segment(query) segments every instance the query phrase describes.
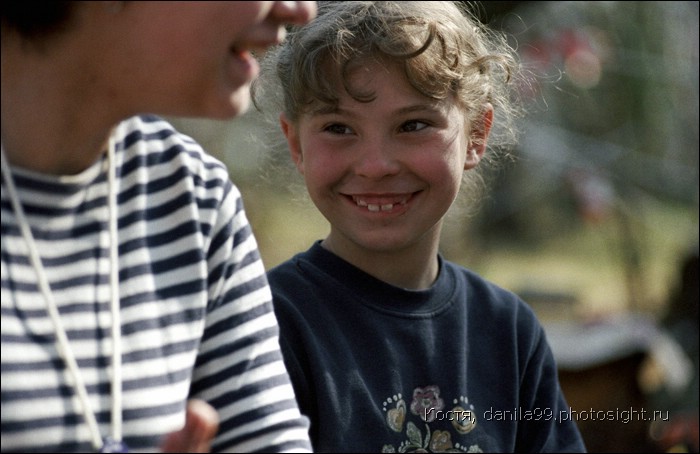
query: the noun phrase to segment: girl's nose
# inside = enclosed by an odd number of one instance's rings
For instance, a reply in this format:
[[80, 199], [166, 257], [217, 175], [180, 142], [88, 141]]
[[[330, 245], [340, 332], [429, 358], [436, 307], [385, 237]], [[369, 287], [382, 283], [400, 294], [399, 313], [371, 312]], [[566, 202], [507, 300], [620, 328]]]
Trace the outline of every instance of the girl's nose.
[[387, 146], [380, 143], [365, 144], [358, 153], [356, 162], [354, 168], [356, 174], [362, 176], [373, 179], [379, 179], [388, 176], [397, 174], [400, 170], [400, 163], [395, 157], [393, 152]]
[[316, 5], [316, 1], [275, 1], [272, 10], [272, 14], [279, 22], [302, 25], [305, 24], [312, 20], [316, 15], [317, 8]]

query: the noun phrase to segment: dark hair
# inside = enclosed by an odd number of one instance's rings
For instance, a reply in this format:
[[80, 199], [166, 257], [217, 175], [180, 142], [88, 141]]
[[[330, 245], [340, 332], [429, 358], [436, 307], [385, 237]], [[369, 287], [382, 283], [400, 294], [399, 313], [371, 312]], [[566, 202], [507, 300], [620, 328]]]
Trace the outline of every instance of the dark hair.
[[66, 29], [74, 13], [80, 2], [70, 1], [11, 1], [5, 0], [0, 7], [2, 12], [1, 22], [3, 30], [8, 29], [14, 30], [23, 38], [29, 41], [40, 41], [54, 34], [59, 33]]

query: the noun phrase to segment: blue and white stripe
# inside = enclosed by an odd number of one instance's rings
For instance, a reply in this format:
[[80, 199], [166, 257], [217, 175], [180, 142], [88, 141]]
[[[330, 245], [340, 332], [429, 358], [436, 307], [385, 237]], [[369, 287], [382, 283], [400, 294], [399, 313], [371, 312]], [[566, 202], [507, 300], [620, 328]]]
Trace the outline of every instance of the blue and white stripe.
[[[309, 451], [307, 422], [298, 411], [279, 348], [278, 330], [263, 266], [237, 188], [231, 184], [224, 165], [204, 153], [197, 144], [157, 117], [143, 116], [124, 121], [117, 129], [117, 145], [119, 268], [123, 362], [124, 437], [133, 452], [156, 450], [161, 436], [182, 426], [187, 398], [201, 397], [216, 407], [222, 420], [213, 448], [217, 450], [248, 451]], [[103, 159], [82, 173], [67, 177], [51, 177], [13, 168], [13, 176], [34, 235], [63, 322], [103, 434], [109, 434], [110, 406], [110, 371], [109, 248], [106, 169]], [[2, 191], [2, 451], [90, 451], [90, 433], [80, 413], [80, 405], [58, 354], [53, 329], [3, 182]]]

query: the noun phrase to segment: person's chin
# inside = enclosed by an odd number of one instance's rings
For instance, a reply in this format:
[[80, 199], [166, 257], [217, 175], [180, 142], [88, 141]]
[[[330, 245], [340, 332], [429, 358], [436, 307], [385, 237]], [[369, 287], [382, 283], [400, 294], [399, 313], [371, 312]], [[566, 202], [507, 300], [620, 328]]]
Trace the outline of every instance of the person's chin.
[[233, 92], [230, 92], [226, 98], [220, 98], [216, 105], [210, 105], [205, 108], [206, 112], [200, 113], [200, 116], [221, 120], [231, 119], [242, 115], [249, 109], [251, 102], [248, 85]]
[[249, 108], [251, 103], [250, 94], [250, 90], [249, 85], [245, 85], [232, 93], [229, 99], [231, 109], [229, 117], [234, 117], [239, 116], [245, 113]]
[[243, 114], [247, 112], [250, 105], [250, 95], [247, 88], [238, 91], [231, 95], [231, 116], [236, 117]]

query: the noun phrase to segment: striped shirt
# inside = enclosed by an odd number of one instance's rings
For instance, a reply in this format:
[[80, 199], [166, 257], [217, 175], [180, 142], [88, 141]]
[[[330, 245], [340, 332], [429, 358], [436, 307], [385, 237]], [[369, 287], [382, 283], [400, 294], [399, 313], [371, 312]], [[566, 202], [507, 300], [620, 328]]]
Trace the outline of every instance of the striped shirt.
[[[162, 436], [183, 426], [186, 400], [197, 397], [208, 401], [220, 414], [220, 429], [211, 449], [218, 451], [309, 451], [308, 421], [300, 415], [279, 348], [277, 324], [263, 265], [237, 188], [231, 183], [225, 167], [162, 119], [144, 115], [122, 122], [116, 130], [116, 165], [118, 204], [118, 229], [124, 440], [132, 452], [157, 450]], [[13, 177], [42, 259], [56, 304], [103, 436], [110, 434], [110, 371], [112, 344], [110, 325], [109, 243], [106, 158], [77, 175], [54, 177], [14, 168]], [[91, 451], [90, 435], [71, 377], [57, 351], [55, 332], [22, 236], [3, 179], [2, 188], [2, 320], [2, 451]]]

